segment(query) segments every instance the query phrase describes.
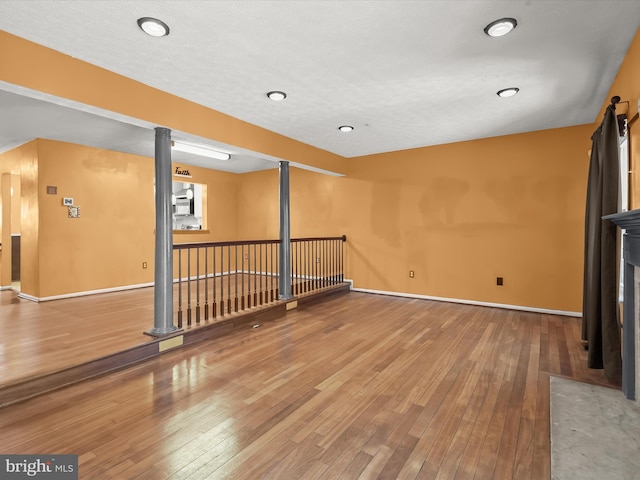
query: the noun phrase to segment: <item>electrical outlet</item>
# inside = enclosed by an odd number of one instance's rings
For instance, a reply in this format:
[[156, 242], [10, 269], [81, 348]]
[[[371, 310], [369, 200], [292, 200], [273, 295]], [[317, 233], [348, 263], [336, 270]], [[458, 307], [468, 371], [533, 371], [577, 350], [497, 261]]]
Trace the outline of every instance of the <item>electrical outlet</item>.
[[503, 277], [497, 277], [496, 281], [496, 285], [499, 286], [503, 286]]
[[316, 257], [316, 263], [320, 263], [320, 257]]
[[409, 276], [410, 278], [414, 278], [415, 277], [415, 273], [412, 269], [410, 272], [409, 270]]
[[147, 262], [142, 262], [142, 267], [143, 269], [147, 269]]
[[244, 257], [245, 260], [248, 260], [249, 259], [249, 255], [247, 254], [245, 254]]

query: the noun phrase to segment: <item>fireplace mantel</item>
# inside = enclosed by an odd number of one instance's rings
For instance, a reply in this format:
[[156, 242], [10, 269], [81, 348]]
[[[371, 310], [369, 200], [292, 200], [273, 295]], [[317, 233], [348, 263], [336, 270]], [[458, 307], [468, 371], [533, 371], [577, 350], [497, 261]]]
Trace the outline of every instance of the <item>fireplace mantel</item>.
[[638, 294], [638, 284], [640, 280], [640, 274], [636, 275], [636, 272], [640, 272], [640, 209], [604, 216], [602, 220], [610, 220], [619, 227], [625, 230], [623, 237], [624, 279], [622, 359], [622, 389], [628, 399], [636, 399], [636, 385], [640, 384], [638, 363], [640, 359], [637, 354], [640, 350], [640, 329], [639, 318], [640, 308], [638, 308], [640, 298], [635, 298]]

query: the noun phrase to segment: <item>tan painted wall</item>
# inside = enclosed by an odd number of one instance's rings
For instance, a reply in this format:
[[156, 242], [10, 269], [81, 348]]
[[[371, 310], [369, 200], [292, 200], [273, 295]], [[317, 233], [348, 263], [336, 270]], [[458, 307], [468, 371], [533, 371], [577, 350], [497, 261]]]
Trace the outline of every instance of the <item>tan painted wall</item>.
[[[154, 163], [153, 159], [49, 140], [38, 140], [0, 156], [0, 165], [21, 168], [22, 210], [22, 292], [36, 298], [153, 282], [155, 225], [154, 210]], [[235, 239], [237, 218], [235, 203], [237, 175], [190, 166], [193, 178], [189, 181], [206, 184], [208, 191], [208, 231], [174, 235], [174, 243]], [[62, 197], [71, 197], [80, 209], [80, 219], [68, 219], [68, 209], [62, 205]], [[46, 194], [46, 186], [57, 186], [57, 195]], [[142, 262], [147, 262], [148, 268], [142, 269]]]
[[[38, 140], [39, 178], [38, 198], [40, 203], [40, 296], [44, 297], [80, 291], [86, 291], [149, 282], [152, 278], [152, 269], [142, 270], [141, 265], [144, 260], [153, 265], [154, 226], [153, 160], [136, 156], [47, 140]], [[62, 197], [72, 197], [75, 205], [80, 207], [80, 218], [68, 218], [68, 208], [62, 205]], [[57, 186], [57, 195], [47, 195], [45, 186]]]
[[[629, 121], [638, 113], [638, 101], [640, 97], [640, 29], [633, 40], [606, 98], [603, 103], [603, 107], [594, 122], [593, 131], [601, 123], [606, 108], [610, 103], [610, 98], [617, 95], [621, 97], [621, 102], [629, 102], [619, 104], [615, 111], [619, 114], [626, 113]], [[630, 194], [630, 208], [635, 209], [640, 208], [640, 121], [636, 121], [630, 128], [630, 174], [629, 178]]]
[[34, 141], [18, 149], [22, 154], [20, 165], [21, 189], [21, 266], [20, 270], [21, 284], [21, 292], [36, 297], [40, 296], [40, 235], [39, 214], [40, 204], [38, 195], [39, 189], [38, 154], [38, 141]]
[[12, 173], [2, 173], [0, 176], [1, 181], [0, 188], [2, 205], [0, 211], [0, 229], [1, 233], [0, 238], [0, 242], [2, 245], [2, 249], [0, 252], [0, 287], [9, 287], [12, 282], [12, 256], [11, 229], [4, 226], [11, 225], [12, 215], [12, 205], [10, 193]]
[[207, 227], [206, 231], [192, 231], [178, 232], [174, 234], [174, 243], [208, 242], [219, 241], [229, 241], [238, 239], [238, 230], [239, 220], [237, 214], [237, 201], [238, 175], [209, 169], [174, 163], [174, 172], [176, 166], [188, 168], [192, 178], [188, 178], [173, 176], [173, 181], [205, 184], [207, 188], [207, 218], [206, 223]]
[[241, 220], [238, 225], [238, 236], [240, 240], [273, 239], [279, 239], [279, 176], [278, 169], [243, 174], [239, 176], [238, 191], [238, 216]]
[[[552, 130], [473, 141], [359, 158], [350, 160], [344, 204], [350, 209], [351, 222], [347, 232], [350, 248], [349, 272], [358, 287], [560, 310], [579, 311], [581, 303], [583, 218], [590, 126]], [[504, 287], [495, 286], [498, 275], [504, 278]], [[408, 270], [415, 270], [415, 278], [409, 279]]]
[[[412, 150], [349, 160], [349, 177], [333, 177], [291, 168], [292, 237], [348, 234], [348, 276], [354, 279], [356, 287], [565, 310], [579, 310], [582, 266], [582, 224], [588, 141], [591, 125]], [[62, 143], [41, 140], [39, 182], [41, 216], [39, 268], [35, 277], [42, 279], [42, 286], [25, 293], [40, 297], [152, 281], [153, 257], [153, 179], [153, 160]], [[209, 231], [174, 235], [176, 243], [199, 241], [269, 238], [278, 237], [278, 170], [235, 175], [191, 167], [193, 182], [208, 184]], [[70, 195], [81, 208], [81, 219], [67, 219], [61, 197]], [[58, 196], [46, 196], [46, 185], [58, 185]], [[495, 276], [505, 277], [505, 287], [495, 287]], [[414, 280], [408, 278], [408, 269], [417, 271]], [[147, 272], [141, 269], [142, 260], [150, 263]], [[30, 203], [28, 187], [22, 196]], [[65, 279], [60, 272], [71, 272]]]
[[0, 30], [0, 80], [144, 120], [156, 125], [175, 129], [280, 158], [299, 162], [322, 169], [344, 174], [346, 163], [342, 157], [283, 136], [159, 90], [10, 34]]
[[[290, 171], [290, 222], [292, 238], [322, 236], [338, 236], [344, 234], [349, 220], [349, 209], [342, 203], [344, 191], [341, 187], [347, 179], [312, 172], [292, 167]], [[278, 169], [240, 175], [238, 199], [238, 215], [242, 220], [239, 225], [239, 238], [244, 239], [279, 239], [279, 174]]]
[[[173, 181], [203, 184], [207, 186], [207, 218], [206, 223], [207, 229], [202, 231], [176, 231], [173, 236], [174, 244], [226, 241], [238, 240], [238, 225], [242, 222], [238, 217], [237, 201], [238, 175], [204, 168], [174, 164], [174, 173], [176, 166], [187, 168], [193, 178], [186, 178], [174, 176]], [[201, 252], [200, 263], [200, 270], [196, 270], [197, 257], [192, 255], [190, 264], [191, 270], [188, 270], [187, 251], [183, 250], [181, 263], [178, 262], [178, 257], [174, 253], [173, 264], [174, 278], [187, 278], [188, 274], [205, 274], [205, 260], [204, 251]], [[208, 274], [211, 272], [213, 257], [209, 257], [209, 264]], [[219, 270], [220, 264], [220, 256], [216, 255], [216, 265]], [[234, 261], [231, 261], [231, 270], [235, 270], [236, 266]], [[229, 265], [229, 261], [225, 259], [224, 266]]]
[[[348, 276], [361, 288], [579, 312], [581, 307], [583, 222], [589, 140], [592, 128], [588, 125], [439, 146], [350, 159], [348, 177], [332, 177], [291, 168], [291, 236], [348, 235]], [[243, 175], [239, 189], [239, 217], [247, 220], [239, 226], [241, 238], [278, 238], [278, 176], [276, 170]], [[496, 286], [496, 276], [504, 276], [504, 287]], [[415, 270], [415, 279], [408, 278], [409, 270]]]
[[[33, 206], [29, 201], [22, 203], [22, 179], [21, 170], [24, 164], [27, 186], [27, 192], [29, 192], [29, 183], [34, 172], [29, 168], [37, 157], [37, 142], [30, 142], [0, 155], [0, 171], [3, 177], [2, 200], [3, 204], [2, 213], [2, 252], [0, 252], [0, 285], [5, 287], [11, 285], [11, 233], [22, 233], [21, 224], [24, 218], [28, 218], [30, 209], [35, 208], [37, 214], [37, 206]], [[28, 236], [26, 240], [22, 238], [22, 250], [30, 251], [37, 246], [37, 239]], [[13, 197], [10, 192], [13, 186]], [[34, 230], [27, 229], [28, 233]], [[23, 270], [25, 265], [20, 265]], [[27, 270], [30, 265], [26, 265]]]
[[11, 202], [11, 233], [17, 235], [21, 233], [20, 224], [21, 226], [21, 190], [20, 177], [19, 172], [15, 174], [11, 174], [11, 186], [10, 190]]
[[[315, 166], [349, 173], [347, 177], [324, 177], [292, 168], [292, 237], [346, 233], [349, 238], [348, 274], [358, 287], [572, 311], [581, 310], [582, 230], [589, 141], [594, 125], [530, 133], [344, 160], [147, 87], [0, 31], [0, 80], [87, 103], [175, 128], [293, 160], [308, 159]], [[237, 207], [213, 204], [209, 233], [180, 235], [180, 242], [226, 239], [276, 238], [278, 233], [277, 178], [276, 170], [238, 176], [234, 181], [222, 181], [228, 193], [236, 195]], [[635, 113], [640, 90], [640, 40], [637, 35], [610, 91], [631, 102], [630, 116]], [[38, 184], [30, 163], [23, 170], [23, 236], [37, 207], [31, 204], [33, 186]], [[219, 215], [236, 215], [238, 220], [225, 230]], [[634, 172], [640, 141], [632, 141]], [[505, 286], [496, 287], [495, 276], [504, 276]], [[632, 183], [635, 192], [640, 191], [636, 175]], [[416, 278], [408, 279], [408, 269], [416, 270]], [[50, 75], [33, 75], [45, 69]], [[138, 252], [134, 263], [142, 261]], [[634, 193], [634, 206], [640, 205]], [[108, 94], [115, 89], [120, 95]]]

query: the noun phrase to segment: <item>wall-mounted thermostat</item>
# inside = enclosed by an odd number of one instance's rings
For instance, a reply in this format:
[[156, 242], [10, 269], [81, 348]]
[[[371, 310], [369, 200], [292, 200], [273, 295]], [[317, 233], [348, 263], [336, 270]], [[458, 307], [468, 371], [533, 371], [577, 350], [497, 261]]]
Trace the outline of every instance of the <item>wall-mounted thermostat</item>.
[[74, 206], [69, 206], [68, 209], [68, 218], [79, 218], [80, 216], [80, 207]]
[[74, 202], [73, 203], [73, 198], [65, 197], [63, 199], [63, 206], [72, 206]]

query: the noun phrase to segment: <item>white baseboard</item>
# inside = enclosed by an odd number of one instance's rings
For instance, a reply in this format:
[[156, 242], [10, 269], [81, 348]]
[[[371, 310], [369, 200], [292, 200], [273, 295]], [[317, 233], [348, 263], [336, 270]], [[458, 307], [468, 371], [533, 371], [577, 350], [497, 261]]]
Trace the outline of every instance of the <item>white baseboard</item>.
[[[23, 293], [19, 293], [17, 297], [36, 302], [42, 302], [70, 298], [106, 293], [110, 293], [154, 286], [154, 281], [147, 283], [115, 287], [88, 291], [84, 291], [45, 297], [37, 297]], [[238, 273], [269, 276], [270, 275], [275, 276], [276, 274], [267, 272], [245, 271], [236, 271], [234, 270], [205, 275], [186, 277], [179, 279], [173, 279], [174, 284], [180, 281], [185, 282], [189, 280], [193, 280], [217, 277], [221, 277]], [[1, 289], [12, 289], [11, 285], [6, 287], [1, 287]]]
[[19, 293], [18, 297], [21, 298], [37, 302], [41, 302], [62, 299], [91, 295], [129, 290], [153, 286], [153, 282], [148, 283], [115, 287], [95, 290], [71, 293], [45, 297], [36, 297], [22, 293]]
[[385, 291], [353, 287], [353, 281], [345, 278], [345, 282], [351, 282], [351, 290], [359, 292], [386, 295], [437, 301], [487, 307], [499, 308], [513, 310], [532, 312], [545, 314], [566, 316], [575, 317], [582, 317], [581, 312], [564, 311], [514, 305], [459, 299], [424, 295]]
[[18, 295], [18, 297], [24, 299], [36, 302], [38, 302], [41, 300], [37, 297], [36, 297], [26, 294], [19, 292]]
[[[357, 292], [412, 298], [470, 305], [525, 311], [546, 314], [576, 317], [582, 317], [581, 312], [564, 311], [514, 305], [450, 298], [425, 295], [360, 288], [353, 287], [353, 280], [344, 278], [344, 282], [351, 283], [350, 289]], [[153, 282], [148, 283], [139, 284], [72, 293], [45, 297], [36, 297], [22, 293], [18, 293], [18, 297], [32, 301], [40, 302], [84, 296], [105, 293], [116, 292], [154, 286]], [[231, 272], [225, 272], [215, 276], [227, 275], [236, 271]], [[249, 271], [245, 271], [241, 273], [257, 274], [258, 272]], [[1, 287], [2, 290], [12, 289], [9, 285], [8, 287]], [[259, 272], [260, 275], [268, 275], [268, 272]], [[193, 280], [198, 277], [192, 277]], [[174, 282], [178, 282], [177, 278]]]

